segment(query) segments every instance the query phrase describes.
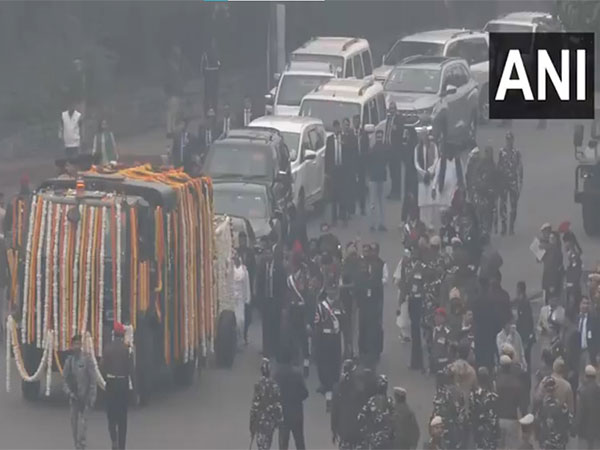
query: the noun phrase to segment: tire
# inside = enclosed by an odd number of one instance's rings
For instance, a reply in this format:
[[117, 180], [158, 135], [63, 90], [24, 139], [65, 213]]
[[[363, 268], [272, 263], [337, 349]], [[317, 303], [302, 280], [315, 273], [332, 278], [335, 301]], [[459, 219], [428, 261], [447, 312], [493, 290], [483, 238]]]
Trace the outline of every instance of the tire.
[[489, 94], [488, 85], [484, 85], [480, 91], [479, 104], [479, 119], [481, 123], [487, 123], [489, 120]]
[[236, 352], [237, 344], [237, 331], [235, 314], [231, 311], [223, 311], [219, 317], [217, 327], [217, 333], [215, 343], [215, 358], [218, 367], [227, 368], [232, 368]]
[[598, 235], [600, 231], [600, 225], [599, 214], [592, 201], [587, 199], [585, 199], [582, 204], [582, 212], [583, 224], [584, 230], [587, 235], [592, 237]]
[[29, 382], [22, 380], [21, 385], [22, 395], [25, 400], [31, 402], [38, 400], [40, 393], [41, 384], [40, 381]]

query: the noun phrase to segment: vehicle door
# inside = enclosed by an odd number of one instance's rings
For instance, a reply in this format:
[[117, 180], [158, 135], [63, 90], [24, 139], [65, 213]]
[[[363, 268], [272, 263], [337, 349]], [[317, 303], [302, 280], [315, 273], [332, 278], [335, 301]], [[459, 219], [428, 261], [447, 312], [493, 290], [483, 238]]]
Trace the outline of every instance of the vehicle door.
[[353, 62], [354, 74], [355, 78], [359, 79], [363, 79], [364, 77], [364, 69], [362, 59], [360, 54], [357, 54], [352, 57]]
[[325, 173], [325, 131], [323, 127], [319, 125], [315, 125], [310, 127], [308, 134], [309, 136], [311, 146], [311, 150], [315, 152], [316, 156], [312, 161], [306, 161], [310, 167], [310, 187], [311, 197], [316, 200], [321, 199], [324, 193]]
[[284, 211], [288, 203], [292, 201], [293, 189], [293, 182], [291, 170], [290, 155], [289, 150], [283, 141], [281, 139], [276, 149], [276, 169], [278, 172], [277, 178], [282, 186], [281, 191], [281, 195], [277, 195], [277, 200], [279, 205]]
[[[442, 84], [442, 98], [446, 111], [446, 118], [447, 132], [452, 135], [456, 135], [458, 132], [460, 118], [461, 114], [460, 109], [460, 95], [458, 83], [459, 83], [458, 64], [449, 64], [443, 69]], [[453, 86], [456, 88], [456, 92], [452, 93], [446, 93], [447, 86]]]

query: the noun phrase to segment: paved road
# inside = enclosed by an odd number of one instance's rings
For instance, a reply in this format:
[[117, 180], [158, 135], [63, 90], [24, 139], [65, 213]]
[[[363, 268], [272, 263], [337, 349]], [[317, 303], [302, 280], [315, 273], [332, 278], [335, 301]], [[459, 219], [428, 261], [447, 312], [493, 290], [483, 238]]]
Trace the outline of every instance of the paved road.
[[[171, 389], [156, 396], [148, 407], [130, 412], [129, 447], [143, 449], [171, 448], [176, 449], [241, 449], [249, 447], [248, 414], [252, 386], [258, 375], [260, 340], [259, 324], [252, 324], [250, 345], [238, 354], [233, 370], [206, 369], [192, 388], [184, 390]], [[514, 123], [515, 144], [522, 150], [525, 167], [525, 182], [515, 237], [494, 238], [504, 257], [504, 285], [512, 295], [517, 281], [523, 279], [528, 283], [530, 291], [540, 290], [541, 269], [527, 249], [540, 224], [547, 221], [556, 224], [565, 219], [570, 219], [584, 249], [586, 266], [594, 263], [600, 244], [583, 235], [579, 208], [572, 201], [574, 165], [571, 147], [572, 123], [550, 123], [547, 131], [537, 131], [534, 123]], [[21, 400], [16, 373], [13, 369], [13, 392], [0, 391], [0, 448], [45, 448], [50, 449], [71, 448], [68, 413], [64, 402], [59, 396], [35, 405], [25, 403]], [[386, 289], [385, 324], [385, 348], [380, 367], [381, 371], [389, 376], [390, 386], [401, 385], [408, 389], [408, 398], [418, 417], [424, 436], [426, 421], [430, 414], [434, 380], [408, 370], [409, 347], [398, 342], [395, 326], [396, 291], [390, 286]], [[348, 228], [339, 230], [339, 235], [344, 242], [359, 235], [364, 240], [379, 240], [383, 256], [392, 271], [400, 254], [401, 245], [395, 225], [399, 221], [400, 205], [392, 202], [388, 206], [388, 233], [369, 233], [366, 218], [355, 219]], [[328, 417], [325, 413], [324, 399], [315, 393], [317, 383], [314, 367], [308, 382], [310, 393], [305, 409], [305, 425], [308, 448], [332, 448]], [[98, 410], [91, 415], [88, 426], [90, 448], [105, 448], [109, 445], [104, 414]], [[495, 127], [480, 129], [479, 142], [483, 147], [489, 140], [496, 149], [503, 144], [504, 131]], [[317, 233], [319, 219], [310, 224], [312, 233]], [[0, 359], [0, 370], [4, 377], [4, 355]], [[162, 145], [154, 145], [160, 151]]]

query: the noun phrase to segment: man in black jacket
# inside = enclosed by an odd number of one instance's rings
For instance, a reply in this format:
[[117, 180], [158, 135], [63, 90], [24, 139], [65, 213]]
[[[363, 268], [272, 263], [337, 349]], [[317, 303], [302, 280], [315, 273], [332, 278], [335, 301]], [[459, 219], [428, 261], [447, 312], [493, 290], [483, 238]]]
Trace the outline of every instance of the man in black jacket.
[[302, 374], [291, 365], [292, 357], [289, 351], [283, 350], [280, 356], [279, 366], [275, 374], [274, 378], [280, 389], [283, 414], [283, 422], [280, 427], [279, 432], [279, 448], [282, 450], [287, 450], [289, 445], [290, 431], [293, 436], [297, 450], [302, 450], [306, 449], [304, 436], [303, 409], [303, 403], [308, 397], [308, 392]]
[[388, 114], [386, 122], [385, 142], [390, 150], [389, 167], [391, 182], [391, 189], [388, 198], [397, 200], [401, 199], [402, 191], [402, 171], [404, 126], [403, 125], [401, 116], [397, 112], [396, 104], [392, 101], [388, 108]]
[[366, 215], [366, 205], [368, 189], [366, 182], [367, 164], [369, 148], [369, 137], [361, 123], [360, 115], [355, 115], [353, 118], [353, 132], [356, 138], [358, 146], [357, 184], [358, 183], [357, 189], [358, 203], [360, 210], [362, 216]]
[[599, 349], [600, 331], [600, 321], [597, 315], [592, 312], [591, 303], [590, 298], [583, 297], [580, 304], [577, 322], [578, 329], [581, 339], [580, 345], [581, 349], [579, 367], [579, 371], [582, 376], [586, 366], [590, 364], [594, 366], [597, 364], [597, 357]]
[[[345, 224], [347, 223], [348, 213], [348, 199], [356, 183], [355, 166], [354, 168], [355, 161], [354, 154], [356, 149], [351, 146], [348, 140], [344, 144], [340, 122], [336, 119], [333, 123], [334, 134], [327, 139], [325, 161], [325, 171], [327, 178], [328, 189], [331, 195], [332, 207], [332, 222], [335, 227], [339, 216]], [[354, 173], [354, 183], [352, 177]]]
[[[389, 147], [384, 141], [384, 134], [382, 130], [376, 131], [376, 139], [375, 144], [368, 154], [368, 162], [369, 186], [371, 201], [371, 209], [372, 217], [371, 232], [377, 228], [381, 231], [386, 231], [385, 222], [384, 202], [383, 193], [383, 187], [387, 179], [386, 172], [386, 166], [388, 161], [389, 151]], [[378, 210], [376, 215], [374, 210]]]

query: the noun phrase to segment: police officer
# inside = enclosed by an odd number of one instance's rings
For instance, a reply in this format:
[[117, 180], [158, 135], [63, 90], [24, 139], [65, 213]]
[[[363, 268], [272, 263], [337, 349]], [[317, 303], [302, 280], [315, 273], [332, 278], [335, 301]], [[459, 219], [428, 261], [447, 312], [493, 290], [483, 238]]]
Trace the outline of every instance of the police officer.
[[340, 450], [351, 450], [357, 448], [360, 442], [360, 431], [358, 425], [358, 416], [362, 408], [363, 404], [356, 378], [356, 364], [353, 359], [348, 359], [343, 362], [341, 378], [334, 388], [332, 401], [331, 416], [331, 427], [333, 444], [337, 442]]
[[320, 229], [321, 227], [321, 234], [318, 240], [318, 247], [321, 253], [328, 253], [334, 258], [338, 260], [338, 263], [341, 263], [342, 257], [342, 250], [341, 244], [338, 238], [330, 231], [330, 226], [326, 223], [322, 223]]
[[573, 420], [572, 415], [566, 403], [559, 402], [555, 394], [556, 386], [556, 382], [554, 378], [550, 376], [545, 378], [542, 382], [544, 393], [544, 397], [540, 406], [536, 413], [537, 436], [541, 448], [546, 449], [565, 449], [568, 442]]
[[377, 390], [375, 395], [370, 398], [363, 408], [358, 417], [358, 422], [360, 431], [367, 444], [369, 449], [387, 449], [392, 448], [393, 430], [392, 419], [394, 408], [393, 402], [391, 398], [387, 396], [388, 381], [386, 375], [379, 375], [377, 382]]
[[477, 449], [485, 449], [494, 450], [498, 448], [500, 434], [499, 419], [497, 411], [498, 395], [493, 388], [493, 383], [490, 377], [488, 369], [484, 367], [480, 367], [477, 372], [478, 386], [470, 392], [469, 407], [470, 415], [472, 419], [473, 438]]
[[576, 240], [573, 234], [565, 234], [563, 237], [563, 241], [565, 245], [567, 265], [565, 272], [566, 293], [567, 301], [567, 311], [577, 313], [581, 299], [581, 281], [583, 268], [581, 255], [576, 246]]
[[427, 442], [424, 447], [425, 450], [439, 450], [446, 449], [443, 439], [444, 429], [444, 422], [441, 416], [436, 416], [432, 418], [429, 426], [430, 438]]
[[254, 387], [254, 393], [250, 413], [250, 428], [251, 440], [256, 439], [257, 448], [260, 450], [269, 450], [271, 446], [274, 430], [282, 424], [283, 418], [280, 390], [277, 384], [271, 377], [271, 365], [269, 359], [263, 358], [260, 369], [261, 373], [261, 377]]
[[133, 362], [131, 355], [129, 346], [124, 342], [125, 332], [125, 328], [122, 324], [118, 322], [114, 324], [114, 339], [105, 350], [103, 355], [101, 368], [106, 377], [106, 403], [109, 431], [113, 450], [124, 450], [126, 441], [127, 425], [128, 399], [129, 382], [130, 378], [133, 374]]
[[438, 386], [433, 403], [433, 410], [432, 417], [439, 416], [444, 418], [444, 431], [443, 436], [444, 448], [449, 449], [464, 449], [466, 444], [468, 415], [464, 397], [457, 387], [452, 383], [450, 371], [447, 368], [437, 373], [437, 382]]
[[480, 160], [475, 178], [473, 189], [473, 200], [482, 232], [491, 235], [495, 216], [495, 210], [497, 201], [496, 174], [496, 169], [494, 161], [493, 148], [487, 145]]
[[425, 300], [425, 279], [427, 268], [417, 251], [412, 251], [406, 272], [406, 281], [403, 285], [404, 289], [403, 297], [408, 301], [408, 310], [411, 323], [411, 340], [412, 344], [411, 351], [411, 360], [410, 367], [414, 370], [423, 370], [423, 356], [421, 336], [421, 321], [423, 308], [423, 304]]
[[430, 371], [432, 374], [436, 374], [446, 366], [450, 361], [450, 329], [445, 325], [446, 319], [446, 310], [441, 307], [436, 309], [434, 317], [435, 325], [432, 334], [432, 344], [430, 358]]
[[326, 287], [322, 295], [322, 300], [318, 303], [315, 314], [314, 325], [317, 370], [321, 385], [318, 391], [326, 396], [326, 408], [328, 412], [331, 406], [332, 392], [334, 385], [338, 380], [340, 371], [342, 354], [340, 321], [342, 319], [342, 311], [339, 298], [339, 278], [335, 276], [327, 276]]
[[211, 108], [217, 111], [218, 101], [219, 75], [221, 63], [219, 58], [216, 39], [212, 37], [210, 47], [202, 56], [201, 66], [202, 74], [204, 78], [204, 104], [205, 114]]
[[64, 386], [64, 390], [69, 399], [72, 432], [74, 444], [76, 450], [84, 450], [86, 447], [87, 425], [87, 417], [89, 409], [93, 407], [96, 399], [96, 374], [93, 362], [89, 354], [83, 352], [82, 347], [82, 340], [80, 335], [75, 335], [72, 339], [72, 348], [71, 353], [67, 359], [63, 370]]
[[406, 398], [406, 390], [400, 387], [393, 388], [394, 398], [393, 427], [393, 444], [392, 448], [402, 450], [416, 449], [419, 440], [420, 434], [419, 426], [414, 413], [407, 403]]
[[514, 136], [509, 130], [506, 134], [506, 146], [500, 152], [498, 162], [498, 170], [500, 189], [500, 208], [501, 234], [506, 236], [507, 228], [507, 204], [510, 203], [510, 207], [509, 234], [514, 234], [514, 225], [516, 220], [518, 203], [519, 197], [523, 183], [523, 166], [520, 152], [514, 146]]

